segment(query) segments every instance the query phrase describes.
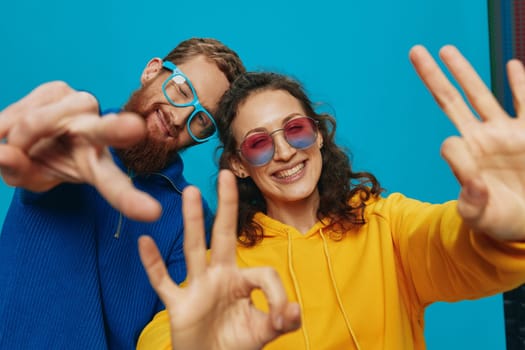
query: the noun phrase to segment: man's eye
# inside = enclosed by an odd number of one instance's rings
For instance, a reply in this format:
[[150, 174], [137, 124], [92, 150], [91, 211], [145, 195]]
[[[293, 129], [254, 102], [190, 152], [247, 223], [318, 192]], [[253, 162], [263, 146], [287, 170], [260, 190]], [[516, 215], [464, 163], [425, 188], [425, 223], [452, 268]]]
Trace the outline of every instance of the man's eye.
[[199, 113], [196, 117], [199, 119], [197, 119], [200, 126], [205, 127], [209, 126], [211, 124], [211, 120], [203, 113]]
[[185, 98], [188, 98], [189, 96], [187, 92], [182, 86], [178, 85], [177, 88], [178, 93]]

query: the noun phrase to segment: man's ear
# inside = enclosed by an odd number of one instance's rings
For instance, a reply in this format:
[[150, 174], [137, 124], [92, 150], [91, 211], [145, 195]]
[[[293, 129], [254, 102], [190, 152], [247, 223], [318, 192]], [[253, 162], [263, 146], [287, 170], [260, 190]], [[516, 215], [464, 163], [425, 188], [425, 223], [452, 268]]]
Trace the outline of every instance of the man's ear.
[[148, 81], [158, 75], [162, 68], [163, 60], [160, 58], [156, 57], [156, 58], [151, 59], [147, 64], [143, 71], [141, 78], [141, 84], [143, 85]]
[[244, 178], [249, 177], [249, 173], [245, 167], [242, 163], [238, 156], [232, 156], [229, 158], [229, 162], [230, 168], [237, 178]]

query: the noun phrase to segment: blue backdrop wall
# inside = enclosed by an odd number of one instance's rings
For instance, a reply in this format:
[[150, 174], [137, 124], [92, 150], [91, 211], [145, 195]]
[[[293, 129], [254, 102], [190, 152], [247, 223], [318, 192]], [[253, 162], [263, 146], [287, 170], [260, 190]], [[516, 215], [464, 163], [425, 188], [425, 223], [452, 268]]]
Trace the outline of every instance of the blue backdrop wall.
[[[435, 54], [442, 45], [450, 43], [458, 46], [478, 70], [485, 81], [489, 83], [489, 46], [486, 2], [477, 0], [446, 0], [427, 2], [416, 0], [388, 1], [301, 0], [252, 2], [248, 1], [147, 1], [97, 0], [74, 2], [63, 0], [0, 2], [0, 68], [3, 77], [0, 82], [0, 110], [23, 96], [38, 84], [51, 80], [65, 80], [74, 87], [94, 91], [104, 107], [120, 106], [138, 85], [142, 68], [151, 57], [164, 55], [181, 40], [194, 36], [209, 36], [218, 38], [236, 50], [251, 70], [268, 69], [290, 74], [303, 81], [313, 100], [323, 102], [335, 113], [339, 124], [339, 142], [352, 149], [355, 168], [374, 172], [390, 192], [398, 191], [423, 200], [435, 202], [456, 198], [458, 191], [456, 181], [439, 155], [441, 141], [456, 131], [420, 82], [408, 61], [408, 50], [415, 44], [424, 44]], [[426, 317], [428, 349], [503, 349], [505, 345], [501, 295], [482, 300], [430, 306]], [[216, 170], [212, 152], [217, 143], [211, 142], [184, 153], [187, 177], [201, 188], [212, 204], [216, 204], [213, 184]], [[13, 190], [2, 183], [0, 187], [0, 219], [4, 218]]]

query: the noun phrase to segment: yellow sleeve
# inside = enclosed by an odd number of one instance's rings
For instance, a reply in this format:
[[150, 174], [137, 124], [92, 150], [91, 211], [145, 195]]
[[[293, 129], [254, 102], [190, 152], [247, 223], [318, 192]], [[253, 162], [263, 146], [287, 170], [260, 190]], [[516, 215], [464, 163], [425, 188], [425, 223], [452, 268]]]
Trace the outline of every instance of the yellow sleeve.
[[454, 301], [484, 297], [515, 288], [525, 282], [525, 243], [497, 241], [483, 234], [472, 232], [462, 220], [457, 211], [457, 204], [455, 200], [442, 204], [431, 204], [409, 199], [397, 193], [388, 197], [380, 206], [379, 212], [389, 223], [399, 263], [406, 280], [410, 282], [421, 305], [425, 305], [437, 301]]
[[156, 314], [152, 321], [144, 328], [138, 340], [137, 346], [137, 350], [171, 350], [172, 348], [169, 317], [167, 311], [163, 310]]

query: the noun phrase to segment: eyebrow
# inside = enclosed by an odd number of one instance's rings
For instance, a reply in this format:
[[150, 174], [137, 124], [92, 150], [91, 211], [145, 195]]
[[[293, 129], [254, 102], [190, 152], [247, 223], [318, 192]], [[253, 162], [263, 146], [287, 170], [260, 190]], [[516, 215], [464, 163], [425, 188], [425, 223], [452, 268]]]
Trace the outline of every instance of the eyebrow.
[[[179, 66], [175, 65], [179, 72], [182, 73], [185, 78], [193, 88], [195, 92], [197, 98], [202, 107], [209, 113], [213, 116], [210, 106], [205, 105], [200, 99], [198, 94], [197, 89], [192, 81], [186, 73], [181, 70]], [[173, 73], [173, 70], [163, 66], [162, 68], [168, 71], [169, 72]]]
[[[281, 126], [285, 124], [291, 119], [297, 116], [305, 116], [305, 113], [293, 112], [284, 117], [284, 118], [281, 124]], [[263, 127], [257, 127], [246, 132], [243, 136], [243, 138], [245, 138], [250, 134], [256, 132], [265, 132], [269, 133], [268, 129]]]

